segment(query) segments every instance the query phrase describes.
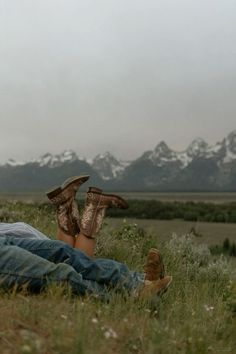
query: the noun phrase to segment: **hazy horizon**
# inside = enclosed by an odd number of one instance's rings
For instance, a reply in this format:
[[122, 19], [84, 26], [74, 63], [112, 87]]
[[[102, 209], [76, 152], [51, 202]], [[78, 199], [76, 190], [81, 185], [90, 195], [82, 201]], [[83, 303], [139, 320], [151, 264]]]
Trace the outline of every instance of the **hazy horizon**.
[[[111, 153], [115, 158], [117, 158], [122, 161], [131, 161], [137, 159], [144, 153], [148, 151], [146, 150], [145, 151], [141, 151], [140, 155], [135, 156], [131, 158], [125, 158], [121, 156], [118, 156], [111, 151], [105, 150], [107, 151], [104, 151], [96, 152], [96, 154], [92, 156], [81, 155], [79, 152], [68, 147], [63, 150], [58, 150], [53, 153], [50, 151], [46, 151], [38, 155], [32, 156], [24, 159], [18, 160], [19, 162], [26, 162], [28, 161], [37, 159], [49, 153], [49, 154], [56, 155], [60, 155], [67, 151], [72, 151], [76, 153], [79, 159], [84, 159], [91, 162], [91, 160], [97, 156], [98, 155], [103, 155], [107, 153]], [[196, 137], [188, 144], [182, 149], [176, 149], [169, 145], [167, 141], [164, 141], [171, 150], [178, 152], [182, 152], [186, 151], [188, 147], [194, 140], [199, 139], [203, 139], [200, 137]], [[212, 146], [219, 142], [222, 142], [224, 138], [228, 137], [226, 136], [221, 139], [210, 144], [205, 140], [206, 143], [210, 146]], [[9, 160], [16, 160], [17, 162], [17, 159], [11, 157], [7, 160], [2, 162], [0, 162], [0, 164], [3, 164]], [[163, 141], [164, 140], [161, 140], [154, 146], [149, 149], [148, 150], [154, 150], [154, 149], [157, 145]], [[234, 130], [228, 133], [227, 135], [228, 135], [234, 131], [236, 135], [236, 130]]]
[[135, 159], [146, 150], [151, 150], [163, 139], [172, 150], [182, 151], [198, 136], [211, 145], [221, 140], [236, 128], [236, 3], [231, 0], [220, 1], [168, 0], [164, 1], [152, 0], [119, 0], [84, 1], [78, 0], [43, 0], [36, 2], [30, 0], [0, 1], [0, 164], [9, 159], [26, 160], [40, 156], [48, 152], [56, 154], [70, 148], [80, 156], [91, 158], [108, 150], [118, 158], [129, 160]]

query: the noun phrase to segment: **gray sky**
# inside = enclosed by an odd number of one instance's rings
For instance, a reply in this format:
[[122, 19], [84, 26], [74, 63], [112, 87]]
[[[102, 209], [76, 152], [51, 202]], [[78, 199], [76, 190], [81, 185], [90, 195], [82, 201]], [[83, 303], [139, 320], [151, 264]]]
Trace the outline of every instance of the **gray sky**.
[[165, 140], [172, 149], [182, 150], [196, 137], [200, 136], [210, 143], [220, 140], [236, 127], [236, 0], [67, 0], [0, 0], [0, 163], [10, 158], [25, 159], [38, 156], [46, 152], [58, 153], [67, 148], [72, 148], [81, 156], [91, 157], [107, 150], [124, 159], [137, 158], [144, 150], [153, 149], [160, 140]]

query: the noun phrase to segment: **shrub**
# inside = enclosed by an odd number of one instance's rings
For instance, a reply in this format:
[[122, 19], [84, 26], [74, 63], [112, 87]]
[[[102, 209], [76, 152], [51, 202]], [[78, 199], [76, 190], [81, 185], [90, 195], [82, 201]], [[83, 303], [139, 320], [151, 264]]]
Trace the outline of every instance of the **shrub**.
[[234, 210], [230, 212], [229, 216], [229, 220], [228, 221], [232, 223], [235, 223], [236, 221], [236, 211]]
[[139, 218], [167, 220], [176, 219], [183, 219], [187, 221], [193, 221], [224, 222], [236, 222], [236, 203], [228, 203], [220, 204], [196, 202], [163, 202], [155, 200], [129, 200], [129, 209], [125, 210], [116, 210], [112, 209], [108, 210], [108, 215], [114, 217], [125, 217], [123, 218], [132, 217]]
[[223, 254], [230, 256], [232, 256], [236, 257], [236, 247], [235, 243], [233, 243], [231, 244], [228, 238], [226, 238], [223, 243], [221, 247], [221, 245], [215, 245], [210, 247], [210, 249], [211, 253], [216, 255]]
[[227, 260], [222, 256], [216, 259], [217, 260], [212, 260], [211, 253], [207, 245], [204, 244], [198, 245], [195, 244], [193, 235], [184, 235], [180, 237], [174, 234], [171, 239], [166, 245], [168, 251], [170, 256], [175, 264], [181, 269], [181, 272], [184, 272], [187, 279], [192, 280], [217, 281], [218, 286], [219, 285], [228, 281], [229, 279], [229, 268]]
[[149, 249], [156, 246], [156, 240], [149, 235], [141, 228], [135, 223], [129, 224], [124, 220], [123, 225], [119, 228], [112, 230], [108, 225], [104, 225], [97, 238], [96, 247], [96, 254], [98, 257], [109, 258], [114, 259], [118, 261], [123, 262], [129, 265], [134, 265], [141, 270], [140, 267], [140, 261], [142, 262], [143, 258], [146, 257], [147, 253]]
[[184, 215], [184, 220], [187, 221], [197, 221], [198, 219], [198, 214], [195, 212], [193, 212], [189, 211], [191, 212], [186, 212]]
[[231, 246], [230, 250], [229, 251], [229, 255], [232, 256], [236, 257], [236, 246], [234, 242]]
[[230, 242], [228, 238], [226, 238], [223, 243], [223, 249], [227, 251], [230, 249]]
[[226, 220], [225, 219], [225, 215], [221, 213], [220, 214], [216, 214], [214, 218], [214, 221], [217, 222], [225, 222]]
[[7, 209], [3, 208], [1, 209], [0, 210], [0, 222], [14, 222], [18, 221], [19, 215], [14, 211], [10, 211]]

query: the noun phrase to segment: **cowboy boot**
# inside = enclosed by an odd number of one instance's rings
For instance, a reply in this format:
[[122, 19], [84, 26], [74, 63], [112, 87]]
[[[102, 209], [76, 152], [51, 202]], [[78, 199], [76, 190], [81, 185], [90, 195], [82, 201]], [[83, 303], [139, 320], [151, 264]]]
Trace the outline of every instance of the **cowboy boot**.
[[157, 249], [153, 248], [151, 248], [148, 253], [147, 259], [144, 268], [145, 276], [145, 280], [149, 280], [152, 281], [164, 278], [165, 272], [164, 266], [161, 254], [160, 253]]
[[75, 200], [75, 196], [77, 191], [81, 185], [89, 179], [88, 175], [83, 176], [79, 176], [68, 178], [61, 186], [54, 189], [46, 193], [48, 197], [52, 204], [56, 205], [56, 214], [58, 226], [63, 232], [69, 235], [74, 236], [80, 232], [79, 225], [79, 212], [77, 204]]
[[82, 217], [80, 221], [80, 230], [86, 237], [90, 238], [94, 238], [94, 236], [98, 231], [100, 229], [107, 209], [113, 207], [124, 209], [128, 208], [128, 203], [122, 198], [116, 195], [110, 194], [102, 194], [102, 190], [94, 187], [90, 187], [87, 194], [85, 205]]
[[140, 299], [146, 300], [151, 298], [155, 295], [161, 295], [165, 292], [166, 292], [168, 288], [172, 281], [172, 276], [168, 276], [168, 275], [164, 277], [164, 278], [153, 281], [146, 280], [144, 281], [144, 285], [140, 288], [137, 294]]

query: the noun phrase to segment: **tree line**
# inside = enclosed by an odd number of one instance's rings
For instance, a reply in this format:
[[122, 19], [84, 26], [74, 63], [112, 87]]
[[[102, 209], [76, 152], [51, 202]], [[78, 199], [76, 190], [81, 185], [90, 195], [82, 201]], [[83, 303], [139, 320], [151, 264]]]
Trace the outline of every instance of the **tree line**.
[[117, 209], [108, 209], [107, 216], [114, 217], [121, 217], [145, 219], [170, 220], [181, 219], [187, 221], [221, 222], [226, 223], [236, 223], [236, 203], [228, 203], [218, 204], [202, 202], [182, 202], [178, 201], [172, 202], [165, 202], [153, 200], [129, 200], [129, 208], [125, 210]]

